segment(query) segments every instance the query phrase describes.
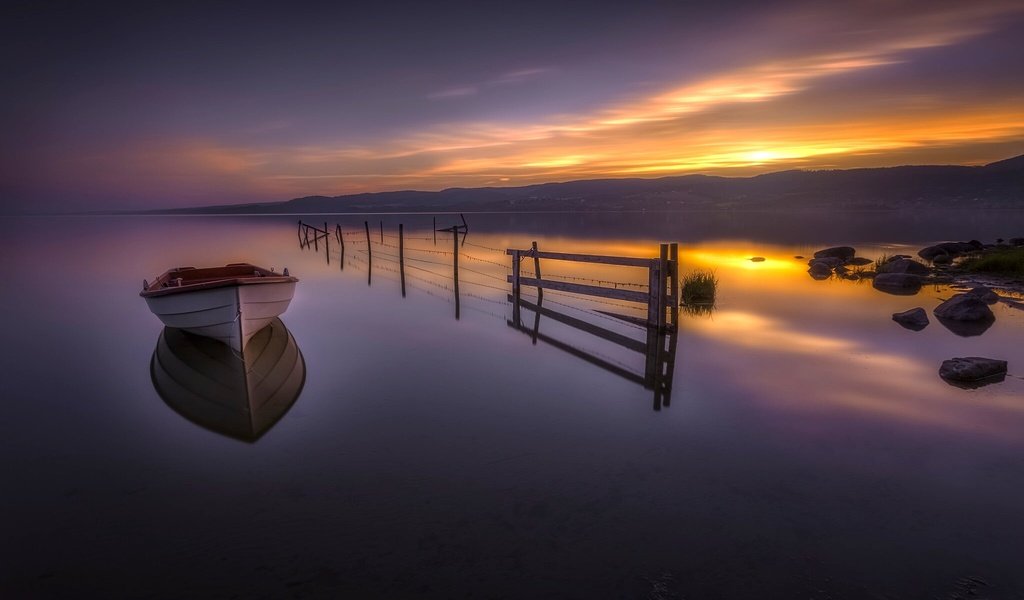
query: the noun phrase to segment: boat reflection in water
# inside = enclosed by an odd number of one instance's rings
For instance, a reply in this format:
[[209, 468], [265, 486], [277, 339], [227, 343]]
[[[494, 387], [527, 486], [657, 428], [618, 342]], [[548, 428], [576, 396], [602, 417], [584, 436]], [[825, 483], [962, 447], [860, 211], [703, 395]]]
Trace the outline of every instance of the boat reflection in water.
[[245, 442], [255, 442], [275, 424], [292, 406], [300, 394], [305, 381], [305, 366], [304, 359], [292, 335], [278, 317], [252, 337], [241, 355], [221, 342], [175, 328], [165, 327], [159, 339], [151, 361], [151, 375], [155, 389], [164, 401], [177, 413], [201, 427]]

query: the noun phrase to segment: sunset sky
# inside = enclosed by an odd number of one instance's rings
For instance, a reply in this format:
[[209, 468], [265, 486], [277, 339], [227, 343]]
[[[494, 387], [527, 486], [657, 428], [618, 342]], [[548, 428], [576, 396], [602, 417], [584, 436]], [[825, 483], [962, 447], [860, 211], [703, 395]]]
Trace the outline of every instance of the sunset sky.
[[1, 10], [3, 94], [0, 98], [0, 196], [3, 210], [78, 210], [162, 207], [281, 200], [304, 195], [467, 186], [502, 186], [597, 177], [656, 177], [694, 172], [744, 176], [773, 170], [934, 163], [979, 164], [1024, 153], [1024, 6], [1021, 0], [890, 2], [853, 2], [409, 3], [353, 7], [339, 2], [329, 9], [290, 3], [237, 8], [185, 2], [122, 5], [17, 3]]

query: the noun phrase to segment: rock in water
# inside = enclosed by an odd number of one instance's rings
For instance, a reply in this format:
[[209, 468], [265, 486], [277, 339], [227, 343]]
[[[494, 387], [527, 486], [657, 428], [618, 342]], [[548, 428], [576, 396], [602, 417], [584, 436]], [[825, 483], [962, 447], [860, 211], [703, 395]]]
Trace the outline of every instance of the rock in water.
[[937, 306], [933, 312], [938, 318], [956, 321], [989, 321], [994, 320], [995, 316], [986, 302], [977, 296], [966, 293], [956, 295]]
[[856, 251], [854, 247], [842, 246], [823, 249], [814, 253], [814, 258], [838, 258], [845, 261], [854, 257]]
[[983, 286], [978, 286], [966, 292], [965, 293], [976, 297], [990, 305], [998, 302], [999, 298], [998, 294], [990, 288]]
[[893, 320], [905, 328], [915, 331], [923, 330], [929, 323], [926, 312], [923, 308], [919, 307], [898, 313], [892, 315]]
[[812, 266], [817, 263], [825, 265], [832, 269], [845, 263], [842, 259], [834, 257], [824, 257], [822, 258], [813, 258], [808, 261], [808, 265]]
[[929, 273], [929, 268], [918, 262], [905, 258], [894, 259], [879, 266], [878, 273], [906, 273], [924, 275]]
[[855, 257], [846, 261], [846, 265], [859, 266], [864, 266], [868, 265], [873, 264], [874, 261], [864, 257]]
[[764, 262], [766, 259], [764, 257], [756, 256], [749, 259], [752, 262]]
[[820, 262], [818, 263], [813, 263], [808, 270], [811, 277], [817, 280], [821, 280], [826, 279], [832, 276], [832, 268], [825, 264]]
[[939, 370], [939, 375], [950, 384], [968, 388], [973, 388], [1003, 381], [1007, 372], [1007, 361], [980, 357], [957, 357], [943, 362]]
[[925, 260], [932, 261], [939, 255], [947, 255], [952, 258], [968, 253], [980, 250], [983, 246], [978, 242], [973, 240], [970, 242], [946, 242], [924, 248], [918, 252], [918, 255]]
[[920, 276], [912, 274], [900, 273], [878, 273], [873, 280], [873, 287], [884, 292], [897, 295], [911, 295], [915, 294], [920, 290], [922, 283]]

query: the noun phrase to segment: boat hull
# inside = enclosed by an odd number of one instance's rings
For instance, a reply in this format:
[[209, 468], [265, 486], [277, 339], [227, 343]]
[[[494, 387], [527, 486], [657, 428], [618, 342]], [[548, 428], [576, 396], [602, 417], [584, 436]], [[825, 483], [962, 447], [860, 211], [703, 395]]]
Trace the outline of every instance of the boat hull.
[[243, 352], [246, 345], [252, 337], [287, 309], [294, 294], [295, 281], [282, 281], [227, 286], [191, 291], [187, 293], [146, 297], [147, 306], [166, 326], [185, 330], [191, 333], [215, 339], [227, 345], [236, 351]]

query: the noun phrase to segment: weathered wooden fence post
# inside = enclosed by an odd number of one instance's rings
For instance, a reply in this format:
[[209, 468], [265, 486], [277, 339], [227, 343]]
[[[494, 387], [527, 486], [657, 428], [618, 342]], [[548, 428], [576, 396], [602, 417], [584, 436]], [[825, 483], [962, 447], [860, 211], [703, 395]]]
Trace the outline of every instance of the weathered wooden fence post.
[[[539, 258], [537, 255], [538, 249], [538, 245], [536, 241], [532, 241], [532, 251], [534, 259], [534, 264], [535, 278], [539, 280], [542, 279]], [[539, 287], [537, 289], [538, 305], [543, 301], [543, 289]]]
[[658, 304], [658, 324], [659, 330], [664, 328], [665, 324], [665, 310], [667, 302], [667, 284], [669, 265], [668, 261], [669, 251], [669, 245], [664, 243], [660, 245], [659, 271]]
[[406, 297], [406, 291], [404, 267], [404, 228], [403, 224], [399, 224], [398, 228], [399, 234], [399, 260], [400, 272], [401, 288], [402, 298]]
[[367, 247], [368, 267], [368, 286], [371, 285], [372, 277], [372, 252], [368, 222], [369, 221], [364, 221], [364, 225], [366, 236]]
[[673, 327], [677, 325], [677, 320], [679, 301], [679, 285], [678, 276], [679, 270], [678, 247], [678, 243], [670, 243], [670, 283], [671, 289], [670, 296], [670, 322]]
[[454, 284], [455, 306], [455, 316], [457, 320], [460, 318], [460, 304], [459, 281], [459, 268], [458, 264], [459, 252], [459, 247], [457, 231], [454, 227], [453, 230], [453, 248], [454, 252], [453, 259]]

